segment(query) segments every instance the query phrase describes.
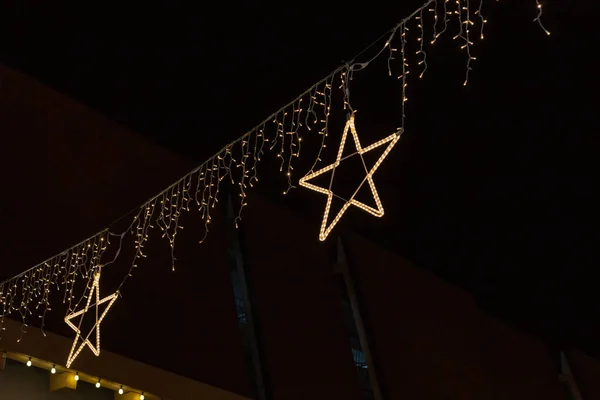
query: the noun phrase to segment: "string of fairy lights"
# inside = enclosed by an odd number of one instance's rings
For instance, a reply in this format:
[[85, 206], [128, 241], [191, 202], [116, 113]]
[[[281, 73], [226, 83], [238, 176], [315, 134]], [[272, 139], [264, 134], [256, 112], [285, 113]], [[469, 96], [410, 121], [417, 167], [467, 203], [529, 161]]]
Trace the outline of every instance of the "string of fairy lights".
[[52, 391], [64, 388], [77, 389], [79, 383], [84, 383], [93, 385], [97, 389], [106, 389], [111, 390], [127, 399], [144, 400], [159, 399], [158, 396], [102, 378], [58, 365], [52, 362], [42, 360], [38, 358], [31, 357], [21, 353], [15, 353], [4, 350], [0, 350], [0, 373], [4, 368], [8, 368], [5, 363], [8, 358], [17, 363], [21, 363], [30, 368], [49, 371], [51, 378], [51, 383], [54, 376], [59, 378], [54, 385], [50, 385]]
[[[422, 79], [428, 68], [426, 46], [432, 45], [456, 23], [458, 32], [453, 36], [466, 55], [465, 86], [469, 81], [469, 73], [476, 58], [473, 54], [475, 36], [483, 40], [486, 21], [484, 14], [484, 0], [427, 0], [424, 4], [398, 23], [364, 50], [319, 81], [236, 140], [226, 145], [210, 158], [131, 212], [126, 217], [133, 215], [130, 225], [122, 232], [114, 232], [111, 226], [18, 275], [0, 283], [0, 336], [5, 316], [14, 316], [22, 321], [22, 334], [26, 333], [27, 322], [36, 317], [43, 330], [46, 314], [51, 310], [50, 292], [61, 292], [67, 323], [74, 315], [82, 317], [90, 308], [98, 307], [100, 300], [90, 306], [89, 299], [96, 287], [102, 269], [120, 257], [125, 235], [133, 235], [134, 251], [123, 280], [111, 297], [117, 299], [123, 285], [146, 255], [144, 247], [152, 233], [157, 231], [169, 243], [172, 269], [176, 267], [176, 238], [183, 227], [180, 222], [182, 213], [197, 210], [205, 229], [199, 243], [204, 241], [209, 233], [213, 210], [219, 201], [219, 192], [224, 181], [238, 188], [239, 203], [234, 225], [239, 226], [247, 200], [247, 193], [258, 181], [257, 166], [266, 152], [274, 152], [279, 164], [279, 171], [287, 178], [287, 186], [283, 191], [284, 195], [296, 187], [295, 160], [301, 156], [303, 135], [318, 134], [320, 145], [310, 169], [300, 180], [300, 185], [329, 196], [319, 238], [325, 239], [341, 215], [328, 223], [329, 204], [333, 196], [345, 201], [344, 209], [354, 205], [376, 216], [383, 216], [383, 209], [371, 178], [376, 168], [365, 168], [365, 181], [369, 184], [378, 208], [373, 209], [354, 199], [344, 199], [332, 192], [331, 187], [317, 189], [306, 182], [325, 169], [316, 169], [326, 151], [334, 95], [340, 91], [343, 98], [343, 109], [348, 119], [336, 163], [340, 162], [346, 134], [350, 128], [357, 151], [353, 155], [359, 155], [384, 143], [391, 143], [385, 149], [385, 156], [404, 132], [406, 115], [407, 89], [412, 74]], [[364, 148], [360, 146], [354, 125], [355, 113], [350, 100], [350, 85], [356, 73], [365, 69], [383, 54], [387, 54], [388, 74], [401, 82], [401, 125], [396, 132], [382, 140]], [[534, 0], [538, 13], [534, 20], [546, 34], [551, 34], [542, 23], [542, 5], [540, 0]], [[118, 247], [112, 260], [104, 260], [103, 256], [112, 242]], [[95, 354], [98, 348], [89, 343], [90, 333], [83, 337]], [[94, 324], [98, 342], [100, 338], [100, 323]], [[368, 52], [375, 54], [366, 60], [357, 61]], [[68, 364], [74, 361], [73, 350], [69, 356]], [[77, 334], [75, 343], [80, 336], [78, 330], [73, 327]], [[416, 48], [410, 41], [416, 40]]]

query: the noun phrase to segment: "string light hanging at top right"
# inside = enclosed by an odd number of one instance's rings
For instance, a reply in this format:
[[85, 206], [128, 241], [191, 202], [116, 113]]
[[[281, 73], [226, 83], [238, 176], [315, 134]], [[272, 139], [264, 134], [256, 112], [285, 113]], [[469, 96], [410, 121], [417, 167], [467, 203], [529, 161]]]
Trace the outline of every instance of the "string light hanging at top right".
[[[310, 173], [314, 171], [324, 152], [330, 125], [329, 120], [337, 104], [331, 100], [340, 80], [344, 99], [342, 113], [352, 113], [349, 83], [356, 72], [366, 69], [372, 61], [384, 54], [388, 56], [388, 74], [401, 80], [401, 125], [397, 132], [404, 132], [408, 79], [413, 69], [421, 79], [427, 70], [427, 56], [425, 43], [432, 29], [430, 45], [447, 32], [452, 21], [458, 21], [458, 34], [454, 36], [467, 55], [464, 85], [468, 83], [472, 62], [476, 59], [471, 53], [473, 42], [473, 30], [479, 25], [479, 39], [483, 38], [486, 21], [483, 14], [483, 0], [456, 0], [429, 0], [348, 62], [333, 71], [234, 141], [226, 145], [206, 161], [118, 220], [128, 219], [132, 223], [124, 230], [117, 230], [115, 223], [75, 245], [15, 276], [0, 283], [0, 335], [5, 317], [16, 316], [22, 321], [22, 333], [26, 333], [27, 319], [33, 318], [43, 326], [46, 312], [50, 310], [50, 293], [59, 293], [63, 299], [65, 316], [72, 315], [89, 289], [85, 283], [91, 280], [102, 264], [104, 269], [129, 252], [121, 251], [124, 235], [133, 235], [133, 256], [124, 263], [123, 279], [115, 292], [122, 293], [122, 286], [147, 255], [144, 246], [152, 235], [162, 236], [168, 241], [171, 259], [170, 268], [175, 270], [175, 249], [177, 233], [182, 229], [180, 218], [183, 213], [196, 209], [205, 228], [201, 243], [209, 232], [212, 211], [218, 204], [221, 183], [231, 183], [240, 198], [235, 225], [241, 224], [248, 189], [258, 182], [257, 166], [266, 152], [274, 150], [278, 161], [277, 166], [287, 182], [285, 193], [294, 188], [294, 161], [300, 157], [307, 157], [305, 147], [300, 152], [303, 135], [313, 134], [321, 144], [314, 157], [309, 157]], [[542, 6], [539, 0], [529, 0], [538, 7], [535, 20], [546, 34], [551, 34], [541, 22]], [[107, 263], [103, 256], [110, 243], [114, 258]], [[365, 52], [374, 48], [377, 52], [371, 59], [363, 60]], [[418, 49], [412, 54], [409, 40], [416, 37]], [[395, 52], [401, 53], [402, 61], [393, 66]], [[417, 29], [409, 29], [408, 22], [416, 23]], [[428, 12], [433, 13], [433, 23], [429, 23]], [[382, 215], [378, 208], [374, 215]]]

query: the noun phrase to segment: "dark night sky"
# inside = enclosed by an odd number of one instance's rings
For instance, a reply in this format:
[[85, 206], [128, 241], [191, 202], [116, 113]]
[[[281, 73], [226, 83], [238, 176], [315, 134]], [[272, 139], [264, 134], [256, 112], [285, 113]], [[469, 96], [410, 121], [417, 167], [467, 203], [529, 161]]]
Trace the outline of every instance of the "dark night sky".
[[[487, 1], [487, 39], [473, 48], [477, 56], [470, 85], [463, 89], [464, 56], [448, 37], [430, 50], [430, 68], [423, 82], [410, 84], [407, 132], [376, 178], [387, 215], [381, 220], [356, 216], [345, 226], [362, 232], [419, 265], [471, 291], [484, 308], [560, 344], [574, 344], [600, 357], [600, 297], [595, 270], [598, 265], [595, 188], [598, 178], [595, 157], [598, 130], [595, 118], [597, 83], [592, 1], [545, 0], [545, 24], [553, 33], [548, 38], [532, 21], [536, 14], [535, 0]], [[178, 154], [200, 162], [290, 100], [367, 45], [422, 2], [362, 2], [359, 7], [287, 2], [272, 5], [217, 2], [203, 8], [177, 2], [148, 3], [64, 2], [32, 2], [11, 0], [3, 11], [0, 47], [1, 61], [52, 86]], [[354, 95], [355, 106], [371, 116], [373, 132], [395, 126], [389, 121], [378, 123], [377, 116], [397, 112], [397, 93], [391, 92], [386, 69], [378, 63], [364, 73]], [[308, 210], [292, 195], [290, 199], [275, 197], [318, 222], [322, 197], [310, 197], [319, 207]], [[280, 192], [284, 184], [271, 177], [258, 189], [265, 193]]]

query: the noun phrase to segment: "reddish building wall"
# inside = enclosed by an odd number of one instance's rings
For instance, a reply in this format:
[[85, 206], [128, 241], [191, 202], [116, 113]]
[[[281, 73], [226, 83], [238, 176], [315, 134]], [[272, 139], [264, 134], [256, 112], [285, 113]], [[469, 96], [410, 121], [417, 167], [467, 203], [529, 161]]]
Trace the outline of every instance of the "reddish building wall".
[[[172, 154], [145, 141], [81, 105], [16, 72], [0, 67], [0, 130], [3, 138], [0, 160], [3, 187], [12, 189], [0, 195], [2, 274], [13, 275], [98, 230], [186, 172], [190, 166]], [[364, 309], [383, 388], [389, 399], [563, 399], [557, 369], [544, 344], [480, 312], [471, 296], [360, 237], [344, 237], [347, 256]], [[254, 194], [245, 210], [243, 224], [246, 266], [253, 285], [258, 325], [274, 399], [361, 399], [360, 389], [342, 316], [339, 288], [335, 285], [329, 253], [333, 240], [321, 244], [316, 238], [319, 227]], [[242, 361], [242, 351], [227, 263], [226, 227], [216, 211], [206, 243], [197, 245], [204, 228], [196, 213], [181, 218], [186, 229], [178, 236], [176, 272], [172, 273], [168, 246], [156, 233], [148, 244], [148, 261], [140, 265], [103, 325], [103, 346], [122, 354], [244, 395], [250, 392]], [[597, 362], [575, 355], [575, 369], [584, 396], [597, 396]], [[103, 279], [103, 291], [115, 289], [125, 265], [116, 264]], [[69, 335], [61, 322], [64, 315], [56, 316], [56, 331]]]
[[[17, 72], [0, 65], [0, 179], [5, 190], [0, 193], [0, 253], [2, 257], [1, 279], [17, 274], [98, 231], [150, 197], [192, 168], [188, 163], [80, 104]], [[221, 219], [215, 212], [210, 234], [205, 245], [198, 246], [204, 227], [196, 213], [182, 216], [181, 224], [187, 228], [177, 236], [177, 271], [172, 273], [169, 246], [155, 231], [146, 246], [149, 257], [140, 263], [102, 325], [102, 348], [241, 394], [248, 394], [248, 384], [243, 366], [242, 350], [227, 262], [225, 237]], [[104, 269], [102, 280], [102, 293], [112, 293], [126, 274], [133, 254], [131, 236], [126, 237], [119, 262]], [[48, 316], [47, 329], [72, 338], [72, 333], [63, 322], [65, 310], [56, 307]], [[30, 335], [23, 340], [39, 341], [41, 337]], [[124, 221], [127, 227], [132, 215]]]
[[[411, 265], [401, 258], [358, 236], [344, 236], [347, 257], [364, 310], [365, 322], [373, 340], [372, 346], [384, 392], [390, 400], [410, 398], [433, 399], [564, 399], [564, 389], [558, 379], [558, 369], [546, 346], [539, 341], [482, 313], [470, 295], [430, 274]], [[325, 257], [333, 241], [322, 243], [308, 239], [315, 236], [317, 225], [305, 222], [263, 199], [254, 198], [249, 204], [243, 226], [247, 234], [246, 247], [256, 291], [256, 300], [275, 398], [313, 398], [319, 394], [308, 395], [311, 390], [322, 394], [323, 398], [357, 398], [356, 378], [348, 354], [349, 345], [346, 332], [341, 327], [341, 314], [336, 302], [337, 292], [331, 284], [330, 260]]]
[[566, 353], [572, 372], [572, 373], [584, 400], [593, 400], [600, 399], [600, 361], [590, 357], [574, 349], [572, 349], [566, 352]]
[[0, 276], [17, 273], [95, 233], [172, 182], [189, 169], [190, 165], [178, 157], [138, 136], [81, 104], [22, 74], [0, 65], [0, 177], [4, 189], [0, 195], [0, 217], [3, 227], [0, 249], [6, 267], [0, 272]]
[[384, 379], [391, 399], [414, 397], [429, 399], [564, 399], [564, 391], [558, 380], [558, 370], [546, 346], [537, 340], [480, 312], [470, 295], [413, 266], [397, 256], [379, 249], [372, 243], [357, 236], [346, 239], [349, 263], [355, 272], [367, 315], [367, 319], [375, 339], [376, 360], [381, 364]]
[[340, 293], [334, 283], [332, 267], [328, 260], [324, 245], [316, 240], [314, 227], [288, 211], [252, 195], [244, 215], [243, 226], [246, 238], [244, 245], [246, 252], [249, 274], [253, 282], [258, 321], [261, 328], [274, 398], [290, 400], [301, 399], [332, 399], [361, 400], [357, 374], [353, 362], [348, 335], [343, 325]]
[[418, 398], [425, 399], [480, 399], [485, 391], [484, 383], [485, 375], [481, 368], [481, 323], [476, 305], [470, 297], [456, 288], [421, 270], [414, 267], [399, 257], [383, 250], [363, 238], [352, 236], [344, 241], [350, 267], [354, 274], [365, 312], [365, 319], [374, 339], [375, 360], [381, 365], [382, 378], [390, 399]]
[[[250, 395], [249, 385], [243, 363], [242, 340], [236, 317], [235, 305], [229, 271], [224, 221], [216, 211], [210, 225], [210, 233], [203, 244], [197, 244], [204, 234], [204, 227], [197, 213], [185, 213], [179, 222], [186, 228], [178, 233], [175, 248], [176, 261], [173, 273], [170, 249], [165, 239], [160, 238], [160, 233], [155, 231], [146, 245], [148, 257], [142, 261], [124, 287], [122, 296], [110, 317], [110, 331], [105, 331], [103, 335], [112, 340], [105, 345], [112, 351], [128, 356], [151, 365], [160, 366], [173, 372], [243, 395]], [[122, 272], [123, 268], [118, 263], [115, 267]]]
[[509, 398], [519, 400], [535, 399], [564, 400], [565, 393], [563, 387], [558, 378], [559, 374], [558, 364], [551, 358], [548, 348], [540, 341], [489, 316], [482, 316], [485, 342], [482, 353], [486, 356], [484, 366], [487, 376], [487, 389], [491, 399], [504, 399]]

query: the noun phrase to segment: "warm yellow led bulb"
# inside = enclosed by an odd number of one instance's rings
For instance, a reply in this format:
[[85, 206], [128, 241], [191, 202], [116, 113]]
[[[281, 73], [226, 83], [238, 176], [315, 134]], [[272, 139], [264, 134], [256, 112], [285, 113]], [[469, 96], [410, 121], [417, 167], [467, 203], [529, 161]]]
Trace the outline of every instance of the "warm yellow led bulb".
[[74, 381], [78, 381], [80, 378], [78, 373], [77, 372], [74, 378], [76, 380]]
[[100, 379], [95, 385], [96, 388], [100, 388], [101, 386]]
[[26, 367], [31, 367], [32, 365], [32, 363], [31, 358], [29, 358], [26, 364], [28, 366]]
[[121, 386], [118, 391], [118, 392], [121, 396], [124, 392], [123, 387]]
[[54, 374], [56, 373], [56, 369], [54, 365], [51, 370], [51, 373]]

